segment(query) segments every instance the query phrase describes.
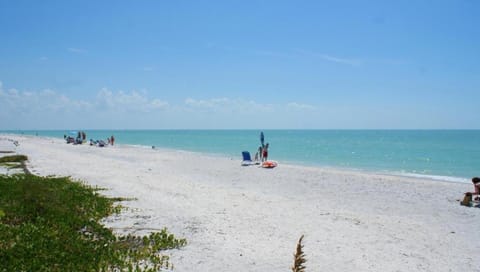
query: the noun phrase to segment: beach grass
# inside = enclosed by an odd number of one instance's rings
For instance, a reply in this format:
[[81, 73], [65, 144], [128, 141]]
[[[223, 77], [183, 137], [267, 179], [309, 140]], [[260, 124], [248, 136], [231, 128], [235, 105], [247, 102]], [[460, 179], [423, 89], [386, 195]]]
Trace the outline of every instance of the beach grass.
[[297, 242], [296, 250], [294, 254], [294, 263], [292, 267], [292, 271], [295, 272], [305, 272], [305, 262], [306, 264], [305, 253], [303, 252], [303, 248], [302, 241], [304, 237], [304, 235], [302, 235], [299, 239], [298, 244]]
[[40, 177], [29, 174], [17, 174], [12, 176], [0, 175], [0, 261], [0, 271], [156, 271], [162, 267], [171, 267], [167, 256], [160, 254], [161, 250], [179, 248], [186, 244], [186, 239], [177, 239], [165, 229], [147, 236], [117, 236], [109, 229], [99, 223], [102, 218], [119, 211], [119, 207], [112, 198], [108, 198], [99, 194], [96, 189], [66, 177]]

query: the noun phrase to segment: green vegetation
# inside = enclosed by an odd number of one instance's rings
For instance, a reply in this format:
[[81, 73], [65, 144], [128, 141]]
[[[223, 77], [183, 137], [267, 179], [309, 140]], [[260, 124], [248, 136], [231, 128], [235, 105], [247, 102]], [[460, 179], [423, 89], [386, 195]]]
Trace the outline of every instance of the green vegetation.
[[[24, 162], [29, 159], [24, 155], [9, 155], [11, 156], [6, 156], [0, 157], [0, 166], [4, 166], [11, 169], [18, 168], [24, 169], [23, 170], [23, 172], [28, 173], [29, 173]], [[5, 154], [5, 151], [1, 152]]]
[[28, 174], [19, 174], [11, 176], [0, 175], [0, 271], [157, 271], [161, 268], [172, 268], [167, 256], [161, 255], [160, 250], [178, 248], [186, 244], [185, 239], [177, 239], [165, 229], [147, 236], [141, 237], [131, 235], [117, 237], [111, 231], [100, 224], [99, 220], [119, 210], [113, 199], [99, 195], [98, 190], [65, 177], [40, 177]]
[[4, 163], [15, 162], [20, 163], [26, 161], [28, 159], [27, 156], [23, 155], [12, 155], [8, 156], [0, 157], [0, 163]]

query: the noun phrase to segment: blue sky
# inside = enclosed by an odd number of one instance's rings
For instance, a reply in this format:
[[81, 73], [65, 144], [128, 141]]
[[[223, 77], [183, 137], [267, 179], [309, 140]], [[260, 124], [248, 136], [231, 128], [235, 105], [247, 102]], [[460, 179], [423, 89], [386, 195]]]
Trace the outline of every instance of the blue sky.
[[0, 0], [0, 129], [61, 129], [80, 128], [91, 129], [246, 128], [391, 129], [480, 128], [478, 105], [480, 96], [480, 2], [472, 0], [426, 1], [13, 1]]

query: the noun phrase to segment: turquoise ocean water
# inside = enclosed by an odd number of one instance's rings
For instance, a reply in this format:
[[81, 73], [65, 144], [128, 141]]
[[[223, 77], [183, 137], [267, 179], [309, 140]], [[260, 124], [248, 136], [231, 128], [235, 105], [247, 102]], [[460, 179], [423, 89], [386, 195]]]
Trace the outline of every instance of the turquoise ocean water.
[[[480, 176], [480, 130], [264, 130], [265, 142], [270, 144], [269, 159], [276, 160], [283, 163], [352, 169], [404, 175], [418, 175], [442, 180], [461, 181], [467, 181], [474, 176]], [[253, 157], [260, 144], [260, 130], [85, 130], [88, 139], [105, 139], [113, 134], [118, 144], [138, 145], [150, 147], [152, 146], [213, 154], [241, 159], [241, 150], [250, 151]], [[3, 131], [10, 133], [36, 135], [63, 138], [64, 133], [68, 135], [70, 131], [59, 130], [51, 131]]]

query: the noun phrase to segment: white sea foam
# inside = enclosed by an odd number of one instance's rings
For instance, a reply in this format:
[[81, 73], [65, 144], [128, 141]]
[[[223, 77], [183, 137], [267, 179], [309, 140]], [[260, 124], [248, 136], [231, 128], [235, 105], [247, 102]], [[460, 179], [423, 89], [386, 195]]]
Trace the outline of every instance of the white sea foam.
[[419, 174], [411, 173], [397, 172], [393, 172], [394, 175], [410, 177], [425, 179], [429, 179], [434, 180], [451, 182], [462, 183], [470, 183], [470, 179], [466, 178], [458, 177], [447, 176], [431, 175]]

